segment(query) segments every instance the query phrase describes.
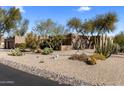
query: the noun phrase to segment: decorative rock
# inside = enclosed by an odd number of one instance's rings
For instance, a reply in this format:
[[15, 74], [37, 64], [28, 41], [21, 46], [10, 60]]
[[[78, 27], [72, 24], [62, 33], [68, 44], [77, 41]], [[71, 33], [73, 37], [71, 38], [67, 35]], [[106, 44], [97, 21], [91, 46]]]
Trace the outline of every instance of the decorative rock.
[[27, 48], [28, 49], [24, 49], [24, 52], [31, 52], [31, 49]]
[[40, 61], [39, 63], [44, 63], [44, 61]]
[[53, 59], [55, 59], [55, 60], [59, 58], [59, 55], [54, 55]]
[[39, 56], [36, 56], [36, 58], [39, 58]]

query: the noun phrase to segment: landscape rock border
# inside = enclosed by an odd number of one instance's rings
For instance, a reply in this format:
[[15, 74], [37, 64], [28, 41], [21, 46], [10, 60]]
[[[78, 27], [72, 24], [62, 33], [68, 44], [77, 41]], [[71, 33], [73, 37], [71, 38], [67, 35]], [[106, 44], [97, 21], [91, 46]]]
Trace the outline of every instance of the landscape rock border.
[[44, 69], [41, 69], [34, 66], [29, 66], [15, 62], [2, 58], [0, 58], [0, 63], [13, 68], [19, 70], [26, 72], [30, 74], [36, 75], [37, 76], [42, 77], [55, 81], [59, 82], [61, 84], [68, 84], [74, 86], [92, 86], [92, 84], [85, 82], [81, 80], [78, 80], [74, 77], [68, 77], [59, 73], [51, 72]]

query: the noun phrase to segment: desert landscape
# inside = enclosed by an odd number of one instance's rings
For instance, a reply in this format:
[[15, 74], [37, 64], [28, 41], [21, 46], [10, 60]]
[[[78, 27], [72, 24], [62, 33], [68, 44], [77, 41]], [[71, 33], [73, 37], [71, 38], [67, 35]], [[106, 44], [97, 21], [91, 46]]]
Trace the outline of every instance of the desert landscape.
[[[81, 61], [70, 60], [68, 59], [71, 55], [76, 53], [81, 54], [83, 51], [83, 53], [87, 53], [89, 55], [93, 54], [93, 50], [85, 50], [77, 52], [78, 51], [72, 50], [70, 51], [56, 51], [53, 53], [49, 55], [45, 55], [30, 53], [26, 53], [25, 55], [21, 56], [10, 56], [9, 57], [8, 52], [4, 52], [0, 55], [0, 59], [1, 59], [0, 63], [7, 64], [5, 65], [10, 64], [9, 66], [15, 66], [15, 62], [17, 63], [17, 67], [13, 67], [17, 69], [23, 70], [23, 67], [18, 68], [18, 64], [20, 64], [24, 65], [28, 67], [31, 67], [35, 69], [39, 69], [47, 71], [50, 73], [54, 73], [53, 72], [59, 75], [63, 75], [70, 78], [75, 78], [77, 81], [73, 82], [71, 82], [63, 81], [66, 79], [61, 80], [57, 80], [58, 77], [54, 78], [54, 76], [48, 77], [48, 78], [53, 80], [58, 81], [61, 83], [70, 83], [73, 85], [83, 84], [83, 82], [85, 82], [84, 84], [85, 86], [85, 83], [91, 85], [123, 85], [124, 83], [124, 78], [123, 80], [124, 75], [123, 73], [124, 59], [123, 55], [113, 55], [109, 58], [105, 60], [101, 61], [99, 60], [97, 64], [92, 66], [93, 65], [87, 65], [85, 62]], [[5, 62], [7, 63], [5, 63], [1, 61], [5, 61], [8, 60], [13, 63]], [[58, 55], [58, 59], [54, 59], [55, 54], [56, 55]], [[77, 82], [79, 80], [80, 81], [81, 79], [82, 83]], [[28, 72], [29, 71], [24, 70], [24, 71]], [[38, 75], [39, 73], [35, 74]], [[42, 75], [41, 76], [42, 78]]]
[[[123, 25], [123, 11], [119, 11], [124, 7], [118, 7], [118, 9], [113, 6], [109, 7], [110, 6], [102, 7], [104, 6], [99, 7], [81, 7], [75, 6], [61, 7], [63, 6], [57, 7], [44, 7], [36, 6], [38, 7], [25, 6], [26, 13], [21, 11], [22, 7], [13, 7], [10, 6], [6, 7], [0, 7], [0, 61], [1, 69], [6, 73], [0, 73], [0, 79], [8, 78], [8, 79], [13, 77], [20, 82], [18, 75], [27, 80], [28, 84], [31, 84], [28, 80], [29, 76], [31, 81], [33, 81], [31, 85], [35, 84], [36, 86], [35, 80], [47, 85], [51, 84], [56, 85], [61, 85], [84, 86], [114, 86], [124, 85], [124, 67], [123, 69], [124, 63], [124, 33], [122, 23]], [[63, 10], [62, 12], [58, 11], [58, 9]], [[93, 9], [97, 10], [94, 12], [91, 10]], [[73, 8], [77, 10], [73, 12]], [[35, 15], [32, 11], [36, 11]], [[48, 9], [52, 12], [45, 12], [49, 10]], [[99, 9], [104, 10], [99, 12]], [[39, 10], [41, 12], [38, 12], [35, 10]], [[7, 75], [8, 71], [11, 72]], [[89, 10], [84, 10], [86, 8]], [[60, 14], [58, 18], [58, 13]], [[82, 17], [82, 12], [84, 14]], [[26, 85], [26, 80], [25, 83], [24, 85]]]

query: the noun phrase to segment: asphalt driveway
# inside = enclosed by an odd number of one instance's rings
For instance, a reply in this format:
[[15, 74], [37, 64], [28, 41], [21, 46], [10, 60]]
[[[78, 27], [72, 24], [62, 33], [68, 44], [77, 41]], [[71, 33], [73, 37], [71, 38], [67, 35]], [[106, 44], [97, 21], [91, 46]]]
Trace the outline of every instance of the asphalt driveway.
[[22, 71], [13, 69], [13, 68], [6, 66], [2, 64], [0, 64], [0, 86], [62, 86], [65, 84], [59, 84], [59, 83], [54, 81], [48, 80], [47, 79], [32, 75]]

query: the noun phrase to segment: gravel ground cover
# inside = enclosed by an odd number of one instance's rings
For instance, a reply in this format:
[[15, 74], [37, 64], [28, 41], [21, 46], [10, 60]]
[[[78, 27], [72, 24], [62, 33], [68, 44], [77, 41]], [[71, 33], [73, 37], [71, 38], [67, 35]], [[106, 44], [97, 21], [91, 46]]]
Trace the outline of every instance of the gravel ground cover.
[[[22, 56], [8, 56], [8, 52], [4, 52], [0, 53], [0, 63], [2, 63], [21, 70], [26, 71], [26, 69], [30, 70], [28, 72], [36, 75], [43, 76], [52, 80], [59, 81], [57, 82], [64, 83], [74, 85], [124, 85], [124, 55], [113, 55], [109, 58], [103, 61], [98, 61], [98, 64], [94, 65], [88, 65], [84, 62], [69, 60], [69, 56], [75, 53], [82, 54], [80, 53], [85, 53], [89, 55], [93, 54], [93, 51], [95, 50], [88, 50], [76, 51], [73, 50], [69, 51], [56, 51], [53, 53], [49, 55], [45, 55], [29, 53]], [[56, 55], [58, 55], [58, 58], [56, 59], [52, 58]]]

